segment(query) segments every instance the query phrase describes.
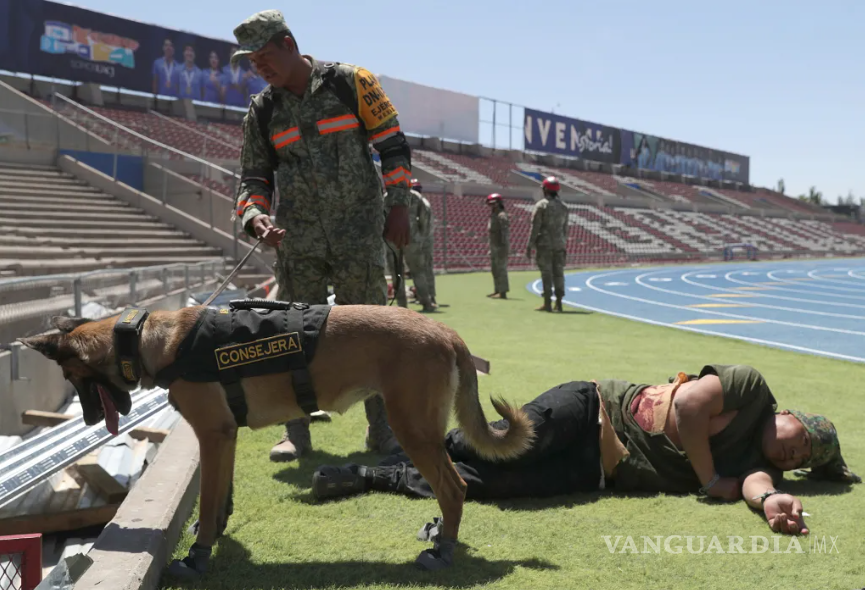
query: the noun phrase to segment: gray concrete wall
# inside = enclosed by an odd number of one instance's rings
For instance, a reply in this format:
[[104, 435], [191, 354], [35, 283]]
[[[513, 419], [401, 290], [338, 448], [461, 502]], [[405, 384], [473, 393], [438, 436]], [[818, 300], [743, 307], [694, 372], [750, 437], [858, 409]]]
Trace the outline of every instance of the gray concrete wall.
[[62, 406], [67, 397], [72, 391], [72, 386], [64, 378], [58, 364], [45, 358], [41, 353], [19, 345], [18, 358], [18, 372], [19, 380], [13, 381], [13, 353], [9, 351], [0, 353], [0, 435], [22, 436], [34, 428], [23, 424], [20, 419], [23, 411], [32, 409], [46, 411], [55, 411]]

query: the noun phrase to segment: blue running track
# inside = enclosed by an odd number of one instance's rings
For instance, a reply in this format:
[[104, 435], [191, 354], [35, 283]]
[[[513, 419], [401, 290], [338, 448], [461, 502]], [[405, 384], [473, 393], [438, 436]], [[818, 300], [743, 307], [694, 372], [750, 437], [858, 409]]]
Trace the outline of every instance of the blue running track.
[[[697, 266], [677, 266], [585, 272], [566, 274], [565, 304], [629, 319], [700, 333], [728, 337], [774, 347], [852, 361], [865, 362], [865, 258], [797, 261], [738, 262]], [[539, 279], [526, 286], [533, 293], [541, 295], [542, 285]]]

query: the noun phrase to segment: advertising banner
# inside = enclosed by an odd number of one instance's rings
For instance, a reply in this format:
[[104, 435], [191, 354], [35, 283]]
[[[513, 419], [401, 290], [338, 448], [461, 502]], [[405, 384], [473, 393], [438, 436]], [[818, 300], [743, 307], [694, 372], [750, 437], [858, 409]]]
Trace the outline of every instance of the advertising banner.
[[601, 162], [720, 180], [731, 180], [747, 184], [749, 180], [749, 157], [617, 128], [525, 108], [524, 122], [525, 150], [586, 159]]
[[246, 59], [235, 69], [229, 65], [229, 57], [236, 47], [232, 43], [107, 15], [73, 6], [40, 0], [0, 0], [0, 14], [10, 15], [8, 19], [0, 19], [0, 69], [116, 87], [167, 96], [245, 107], [250, 95], [262, 91], [266, 85]]
[[414, 83], [382, 75], [378, 76], [382, 87], [399, 113], [400, 125], [403, 132], [479, 144], [479, 101], [477, 97]]
[[525, 150], [557, 154], [558, 155], [583, 158], [606, 163], [620, 163], [620, 142], [619, 129], [526, 108], [524, 124]]

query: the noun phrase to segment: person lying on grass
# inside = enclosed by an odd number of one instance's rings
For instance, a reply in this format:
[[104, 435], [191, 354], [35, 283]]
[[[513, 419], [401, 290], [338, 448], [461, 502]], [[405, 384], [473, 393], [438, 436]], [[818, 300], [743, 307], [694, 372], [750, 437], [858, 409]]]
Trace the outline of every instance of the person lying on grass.
[[[536, 437], [532, 449], [516, 460], [495, 463], [480, 459], [468, 445], [460, 428], [448, 432], [445, 447], [467, 485], [467, 498], [481, 500], [545, 497], [614, 487], [617, 491], [697, 493], [729, 502], [743, 499], [752, 508], [763, 511], [773, 532], [807, 535], [801, 500], [774, 487], [783, 477], [783, 471], [811, 468], [810, 472], [797, 472], [812, 478], [857, 483], [862, 481], [846, 467], [834, 425], [823, 416], [792, 410], [776, 411], [778, 405], [763, 376], [748, 365], [706, 365], [698, 376], [681, 373], [664, 385], [640, 385], [620, 380], [578, 381], [557, 385], [523, 406], [535, 425]], [[387, 491], [422, 497], [434, 497], [429, 484], [403, 453], [387, 457], [377, 466], [320, 466], [313, 475], [313, 493], [318, 500], [372, 491]], [[492, 422], [493, 429], [505, 429], [506, 421]]]

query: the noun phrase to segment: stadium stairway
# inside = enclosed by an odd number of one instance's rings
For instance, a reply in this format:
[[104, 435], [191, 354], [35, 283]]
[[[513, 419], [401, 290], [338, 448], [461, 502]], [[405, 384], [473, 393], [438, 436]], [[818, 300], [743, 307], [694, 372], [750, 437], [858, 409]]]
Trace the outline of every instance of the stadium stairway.
[[121, 268], [224, 260], [221, 251], [194, 239], [170, 225], [88, 185], [55, 167], [0, 163], [0, 276], [26, 276], [61, 273], [81, 272], [109, 268]]

